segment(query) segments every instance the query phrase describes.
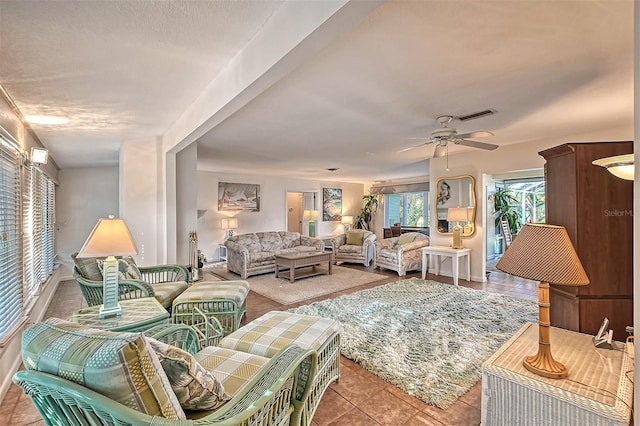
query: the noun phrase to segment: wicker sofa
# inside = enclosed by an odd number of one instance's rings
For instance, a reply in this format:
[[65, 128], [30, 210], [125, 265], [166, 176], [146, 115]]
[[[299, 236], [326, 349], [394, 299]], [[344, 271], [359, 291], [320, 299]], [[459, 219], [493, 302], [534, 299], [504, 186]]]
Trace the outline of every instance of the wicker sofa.
[[384, 268], [397, 271], [399, 276], [405, 276], [407, 271], [421, 270], [422, 266], [422, 253], [421, 248], [428, 246], [430, 242], [428, 235], [418, 232], [409, 232], [397, 237], [383, 239], [375, 242], [375, 267]]
[[23, 359], [26, 369], [15, 374], [13, 379], [34, 402], [47, 424], [64, 425], [116, 424], [121, 425], [261, 425], [266, 426], [299, 425], [316, 373], [318, 358], [316, 352], [290, 344], [269, 358], [215, 346], [206, 347], [191, 355], [182, 349], [196, 348], [192, 328], [183, 325], [161, 326], [161, 333], [154, 334], [153, 329], [143, 333], [116, 333], [91, 329], [53, 318], [28, 328], [23, 335]]
[[272, 232], [264, 232], [241, 234], [230, 237], [225, 243], [227, 250], [227, 269], [231, 272], [238, 274], [244, 279], [251, 275], [267, 273], [275, 271], [275, 253], [282, 253], [311, 252], [324, 250], [324, 244], [323, 240], [302, 235], [298, 232], [276, 231]]

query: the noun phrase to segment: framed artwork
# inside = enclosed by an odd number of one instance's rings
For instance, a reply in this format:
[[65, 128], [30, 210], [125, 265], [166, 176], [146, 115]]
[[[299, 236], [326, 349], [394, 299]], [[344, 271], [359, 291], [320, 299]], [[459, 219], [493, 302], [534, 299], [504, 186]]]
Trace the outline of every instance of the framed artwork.
[[218, 211], [250, 211], [255, 212], [260, 211], [260, 184], [231, 183], [225, 182], [219, 182], [218, 187]]
[[342, 217], [342, 189], [338, 188], [323, 188], [323, 210], [322, 221], [341, 221]]

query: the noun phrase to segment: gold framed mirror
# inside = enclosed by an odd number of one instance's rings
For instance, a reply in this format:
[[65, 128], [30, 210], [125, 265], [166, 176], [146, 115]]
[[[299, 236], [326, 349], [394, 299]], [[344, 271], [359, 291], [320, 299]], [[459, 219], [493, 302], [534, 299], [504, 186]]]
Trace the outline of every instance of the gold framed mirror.
[[463, 236], [471, 236], [475, 231], [476, 201], [476, 194], [475, 179], [469, 175], [463, 175], [452, 177], [444, 177], [437, 180], [434, 190], [436, 195], [434, 205], [437, 222], [436, 230], [439, 234], [446, 235], [452, 235], [454, 226], [459, 225], [463, 227]]

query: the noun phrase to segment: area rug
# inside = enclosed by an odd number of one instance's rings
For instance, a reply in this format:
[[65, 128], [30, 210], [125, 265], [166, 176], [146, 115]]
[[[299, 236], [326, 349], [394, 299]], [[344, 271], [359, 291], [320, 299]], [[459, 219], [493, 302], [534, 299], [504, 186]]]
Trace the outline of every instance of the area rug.
[[[252, 291], [262, 295], [284, 305], [290, 304], [344, 290], [383, 279], [389, 276], [333, 265], [331, 275], [320, 275], [297, 280], [292, 283], [286, 278], [275, 278], [275, 273], [270, 273], [247, 277]], [[238, 275], [225, 271], [218, 270], [214, 272], [208, 271], [207, 272], [226, 279], [241, 279]]]
[[342, 324], [341, 343], [342, 355], [357, 362], [364, 368], [427, 403], [445, 409], [451, 405], [481, 378], [481, 364], [527, 322], [538, 322], [538, 307], [534, 302], [468, 288], [411, 278], [288, 310], [293, 312], [335, 319]]

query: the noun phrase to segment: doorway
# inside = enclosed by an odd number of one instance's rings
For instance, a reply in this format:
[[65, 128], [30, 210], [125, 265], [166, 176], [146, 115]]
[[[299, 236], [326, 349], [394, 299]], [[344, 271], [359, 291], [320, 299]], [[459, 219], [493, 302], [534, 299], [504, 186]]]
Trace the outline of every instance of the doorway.
[[286, 217], [287, 231], [292, 232], [298, 232], [303, 235], [308, 235], [308, 227], [303, 222], [303, 214], [304, 210], [315, 210], [315, 205], [316, 193], [311, 191], [305, 192], [288, 191], [287, 196]]

